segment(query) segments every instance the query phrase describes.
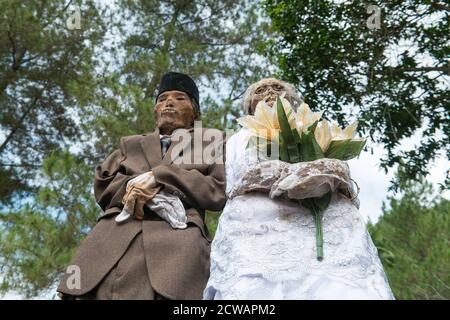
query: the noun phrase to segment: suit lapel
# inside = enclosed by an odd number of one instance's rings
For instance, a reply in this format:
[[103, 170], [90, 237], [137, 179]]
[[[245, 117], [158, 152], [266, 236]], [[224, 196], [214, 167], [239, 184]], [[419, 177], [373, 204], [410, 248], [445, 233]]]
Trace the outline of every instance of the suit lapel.
[[145, 156], [148, 162], [152, 168], [157, 166], [161, 164], [162, 160], [160, 140], [158, 127], [155, 131], [143, 137], [141, 141], [141, 146], [143, 150]]
[[181, 155], [188, 152], [193, 143], [193, 134], [194, 130], [193, 128], [187, 129], [179, 129], [182, 130], [187, 130], [191, 137], [190, 143], [186, 144], [184, 148], [178, 153], [172, 155], [172, 151], [178, 144], [183, 142], [183, 140], [174, 141], [170, 144], [169, 148], [166, 153], [163, 159], [161, 152], [160, 135], [158, 127], [155, 131], [143, 137], [141, 141], [141, 146], [143, 150], [145, 156], [148, 162], [152, 168], [157, 166], [161, 164], [171, 164]]
[[191, 141], [187, 144], [185, 145], [181, 151], [175, 154], [172, 154], [174, 149], [179, 143], [183, 143], [183, 139], [177, 140], [179, 141], [173, 141], [170, 145], [162, 161], [163, 164], [172, 164], [179, 156], [184, 154], [189, 151], [189, 149], [193, 143], [193, 128], [189, 128], [191, 129], [178, 129], [181, 130], [186, 130], [190, 133]]

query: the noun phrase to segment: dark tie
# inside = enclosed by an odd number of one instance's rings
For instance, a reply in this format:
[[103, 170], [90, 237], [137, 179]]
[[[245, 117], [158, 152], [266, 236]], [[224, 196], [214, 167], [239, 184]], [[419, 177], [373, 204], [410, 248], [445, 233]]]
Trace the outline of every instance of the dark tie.
[[171, 143], [171, 139], [170, 136], [164, 136], [166, 137], [162, 137], [160, 141], [161, 142], [162, 156], [163, 158], [167, 152], [168, 149]]

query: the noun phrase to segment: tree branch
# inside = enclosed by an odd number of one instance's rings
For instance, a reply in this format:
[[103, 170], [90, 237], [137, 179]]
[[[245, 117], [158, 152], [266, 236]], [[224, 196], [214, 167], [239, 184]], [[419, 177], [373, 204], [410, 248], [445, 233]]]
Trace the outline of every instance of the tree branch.
[[10, 141], [19, 128], [20, 124], [24, 123], [23, 122], [33, 109], [37, 102], [41, 97], [43, 92], [43, 89], [40, 94], [36, 96], [32, 103], [28, 106], [20, 118], [16, 125], [7, 136], [6, 138], [0, 146], [0, 154], [5, 150], [6, 146]]
[[398, 74], [408, 72], [431, 72], [435, 71], [442, 72], [449, 74], [450, 74], [450, 64], [449, 66], [445, 66], [425, 67], [421, 67], [401, 68], [387, 68], [383, 70], [379, 71], [374, 71], [375, 74]]
[[[179, 16], [179, 12], [176, 8], [172, 17], [169, 25], [165, 31], [164, 34], [164, 42], [162, 47], [160, 51], [164, 53], [170, 52], [169, 51], [171, 42], [174, 34], [176, 22], [177, 22]], [[161, 76], [160, 72], [155, 72], [157, 73], [154, 73], [145, 93], [145, 94], [144, 98], [147, 99], [153, 95]]]
[[431, 3], [431, 7], [435, 9], [441, 10], [450, 11], [450, 6], [446, 5], [447, 4], [437, 3]]
[[38, 168], [42, 167], [42, 165], [24, 164], [5, 163], [4, 163], [0, 163], [0, 167], [14, 167], [31, 168]]

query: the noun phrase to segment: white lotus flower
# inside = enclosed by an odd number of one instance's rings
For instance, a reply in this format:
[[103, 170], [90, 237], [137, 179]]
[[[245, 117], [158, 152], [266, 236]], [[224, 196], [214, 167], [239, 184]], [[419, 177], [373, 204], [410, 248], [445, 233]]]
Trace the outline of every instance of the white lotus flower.
[[296, 120], [296, 126], [298, 131], [302, 133], [306, 133], [309, 127], [315, 122], [320, 119], [324, 111], [323, 110], [319, 112], [312, 112], [308, 104], [304, 103], [302, 103], [299, 107], [297, 111]]
[[255, 116], [247, 115], [237, 119], [237, 122], [242, 126], [250, 131], [254, 135], [258, 137], [263, 138], [269, 141], [278, 141], [279, 127], [275, 109], [272, 108], [265, 103], [265, 101], [260, 101], [257, 105], [255, 111]]
[[319, 122], [314, 132], [315, 138], [321, 149], [324, 153], [327, 150], [331, 141], [332, 137], [330, 129], [330, 126], [327, 120], [321, 120], [323, 121]]
[[349, 139], [357, 141], [364, 140], [364, 139], [355, 138], [357, 125], [358, 125], [358, 121], [357, 120], [342, 130], [337, 123], [333, 122], [331, 126], [331, 134], [332, 140], [345, 140]]

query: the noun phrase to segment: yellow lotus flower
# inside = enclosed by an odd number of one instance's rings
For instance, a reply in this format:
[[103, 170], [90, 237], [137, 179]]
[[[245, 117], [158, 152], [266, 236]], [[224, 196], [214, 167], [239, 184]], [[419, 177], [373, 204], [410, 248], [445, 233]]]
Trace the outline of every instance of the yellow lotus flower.
[[321, 149], [324, 153], [327, 150], [331, 141], [332, 137], [329, 124], [327, 120], [321, 120], [323, 121], [319, 122], [314, 132], [315, 138]]
[[316, 112], [312, 112], [308, 104], [304, 103], [302, 103], [298, 109], [297, 111], [296, 122], [296, 126], [298, 131], [302, 133], [306, 133], [308, 128], [315, 122], [320, 119], [324, 111]]
[[243, 127], [247, 129], [254, 135], [260, 138], [265, 139], [269, 141], [278, 141], [279, 130], [279, 126], [277, 118], [275, 109], [274, 109], [267, 105], [264, 101], [260, 101], [255, 108], [255, 116], [247, 115], [236, 120]]
[[341, 129], [337, 123], [333, 121], [331, 128], [331, 132], [332, 140], [345, 140], [349, 139], [356, 140], [363, 140], [361, 139], [354, 139], [354, 138], [356, 134], [356, 130], [358, 123], [359, 122], [355, 121], [344, 129]]

